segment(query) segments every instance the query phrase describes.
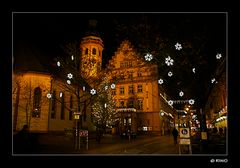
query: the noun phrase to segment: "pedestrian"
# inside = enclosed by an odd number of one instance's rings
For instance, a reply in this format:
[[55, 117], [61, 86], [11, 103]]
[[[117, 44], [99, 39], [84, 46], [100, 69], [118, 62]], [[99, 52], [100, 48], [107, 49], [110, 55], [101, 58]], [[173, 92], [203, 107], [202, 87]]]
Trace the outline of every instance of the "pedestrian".
[[14, 146], [13, 147], [14, 153], [30, 153], [31, 149], [31, 143], [29, 131], [28, 125], [24, 125], [22, 129], [16, 134], [13, 137]]
[[173, 137], [174, 141], [175, 146], [177, 143], [178, 135], [178, 131], [175, 127], [172, 132]]
[[102, 135], [102, 132], [100, 128], [97, 128], [96, 131], [96, 140], [99, 144], [100, 143]]

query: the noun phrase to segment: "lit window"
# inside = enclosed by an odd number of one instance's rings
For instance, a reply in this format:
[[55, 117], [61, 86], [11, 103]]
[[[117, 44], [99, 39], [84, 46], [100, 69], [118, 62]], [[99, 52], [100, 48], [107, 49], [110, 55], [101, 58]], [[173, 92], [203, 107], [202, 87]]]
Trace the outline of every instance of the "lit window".
[[52, 96], [52, 103], [51, 116], [52, 119], [56, 118], [56, 90], [54, 90]]
[[134, 92], [134, 85], [130, 85], [129, 88], [129, 94], [133, 94]]
[[142, 85], [138, 85], [138, 92], [141, 93], [142, 91]]
[[65, 106], [64, 101], [64, 93], [62, 93], [61, 102], [61, 111], [60, 116], [61, 120], [64, 120], [64, 110]]
[[95, 55], [96, 55], [96, 48], [93, 48], [92, 50], [92, 54]]
[[40, 88], [41, 87], [38, 87], [34, 89], [34, 93], [33, 108], [32, 117], [35, 117], [39, 118], [40, 116], [41, 105], [40, 107], [41, 101], [42, 92]]
[[120, 86], [120, 94], [124, 94], [124, 86]]

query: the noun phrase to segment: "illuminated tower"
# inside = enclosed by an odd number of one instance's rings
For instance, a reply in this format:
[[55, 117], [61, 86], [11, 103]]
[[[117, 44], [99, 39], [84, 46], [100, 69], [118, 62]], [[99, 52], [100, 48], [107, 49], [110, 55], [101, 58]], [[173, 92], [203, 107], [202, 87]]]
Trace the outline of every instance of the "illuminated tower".
[[103, 42], [98, 33], [96, 30], [96, 26], [97, 22], [96, 20], [90, 20], [89, 23], [89, 30], [82, 39], [80, 44], [81, 52], [82, 50], [81, 61], [81, 75], [82, 73], [83, 77], [88, 78], [97, 77], [98, 73], [101, 69], [102, 65], [102, 60]]

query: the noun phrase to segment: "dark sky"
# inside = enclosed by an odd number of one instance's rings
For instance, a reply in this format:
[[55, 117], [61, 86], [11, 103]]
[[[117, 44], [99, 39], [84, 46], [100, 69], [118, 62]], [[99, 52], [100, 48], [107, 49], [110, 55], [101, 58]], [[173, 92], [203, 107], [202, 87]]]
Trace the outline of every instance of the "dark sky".
[[[13, 13], [13, 31], [14, 49], [24, 44], [31, 46], [39, 51], [38, 57], [53, 58], [61, 55], [62, 51], [60, 47], [68, 42], [75, 41], [79, 42], [80, 40], [88, 29], [88, 21], [91, 19], [95, 19], [98, 21], [97, 28], [104, 43], [103, 62], [107, 62], [113, 55], [120, 43], [124, 38], [128, 38], [136, 43], [139, 42], [132, 36], [128, 36], [122, 32], [120, 32], [116, 29], [116, 25], [125, 25], [129, 28], [125, 31], [131, 31], [131, 26], [143, 22], [142, 18], [146, 16], [148, 24], [155, 25], [158, 27], [151, 35], [160, 33], [164, 38], [175, 39], [179, 41], [197, 39], [201, 39], [204, 34], [206, 37], [207, 44], [204, 49], [207, 56], [212, 55], [212, 59], [204, 58], [208, 63], [206, 71], [208, 71], [215, 66], [211, 61], [215, 61], [215, 56], [217, 52], [221, 53], [226, 56], [226, 13]], [[16, 51], [14, 55], [16, 57], [21, 57]], [[198, 44], [200, 48], [202, 44]]]
[[[71, 41], [75, 40], [79, 41], [88, 28], [88, 19], [96, 19], [98, 23], [97, 27], [104, 42], [105, 47], [104, 54], [112, 56], [113, 53], [119, 44], [119, 39], [115, 38], [116, 32], [115, 28], [117, 23], [122, 23], [128, 25], [138, 22], [143, 15], [149, 17], [148, 21], [154, 24], [158, 24], [160, 28], [159, 31], [169, 37], [176, 36], [180, 38], [183, 36], [191, 36], [191, 33], [201, 31], [201, 29], [207, 29], [207, 31], [211, 36], [212, 46], [217, 45], [216, 43], [222, 42], [225, 36], [224, 32], [225, 27], [226, 13], [14, 13], [13, 18], [13, 36], [15, 42], [29, 41], [48, 54], [54, 56], [60, 50], [59, 46]], [[221, 32], [222, 37], [218, 37]]]

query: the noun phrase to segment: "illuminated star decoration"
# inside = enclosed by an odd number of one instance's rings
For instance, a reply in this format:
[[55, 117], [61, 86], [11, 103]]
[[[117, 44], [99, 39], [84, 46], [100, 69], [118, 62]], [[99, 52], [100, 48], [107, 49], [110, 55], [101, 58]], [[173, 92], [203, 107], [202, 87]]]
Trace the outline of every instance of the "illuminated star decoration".
[[48, 97], [50, 99], [52, 96], [49, 92], [47, 95], [47, 99]]
[[190, 99], [189, 102], [189, 104], [193, 105], [195, 101], [192, 99]]
[[173, 105], [173, 101], [171, 100], [169, 100], [168, 103], [169, 105]]
[[169, 57], [165, 58], [165, 62], [168, 66], [173, 65], [174, 60], [170, 58], [172, 57], [168, 56]]
[[221, 54], [217, 54], [216, 57], [216, 59], [219, 59], [223, 56]]
[[168, 73], [169, 78], [170, 77], [174, 74], [170, 71]]
[[95, 95], [96, 94], [96, 90], [95, 89], [91, 89], [90, 92], [90, 94]]
[[61, 64], [60, 61], [58, 61], [57, 64], [58, 68]]
[[163, 84], [163, 79], [159, 79], [158, 82], [159, 84]]
[[73, 77], [74, 76], [70, 73], [67, 75], [69, 79], [72, 79]]
[[115, 87], [115, 84], [111, 84], [111, 88], [114, 89], [115, 89], [116, 85]]
[[181, 50], [182, 48], [181, 44], [177, 43], [175, 45], [176, 50]]
[[184, 95], [183, 91], [180, 91], [179, 94], [180, 98], [181, 97]]
[[145, 55], [145, 60], [147, 61], [151, 61], [153, 58], [152, 54], [148, 53]]

